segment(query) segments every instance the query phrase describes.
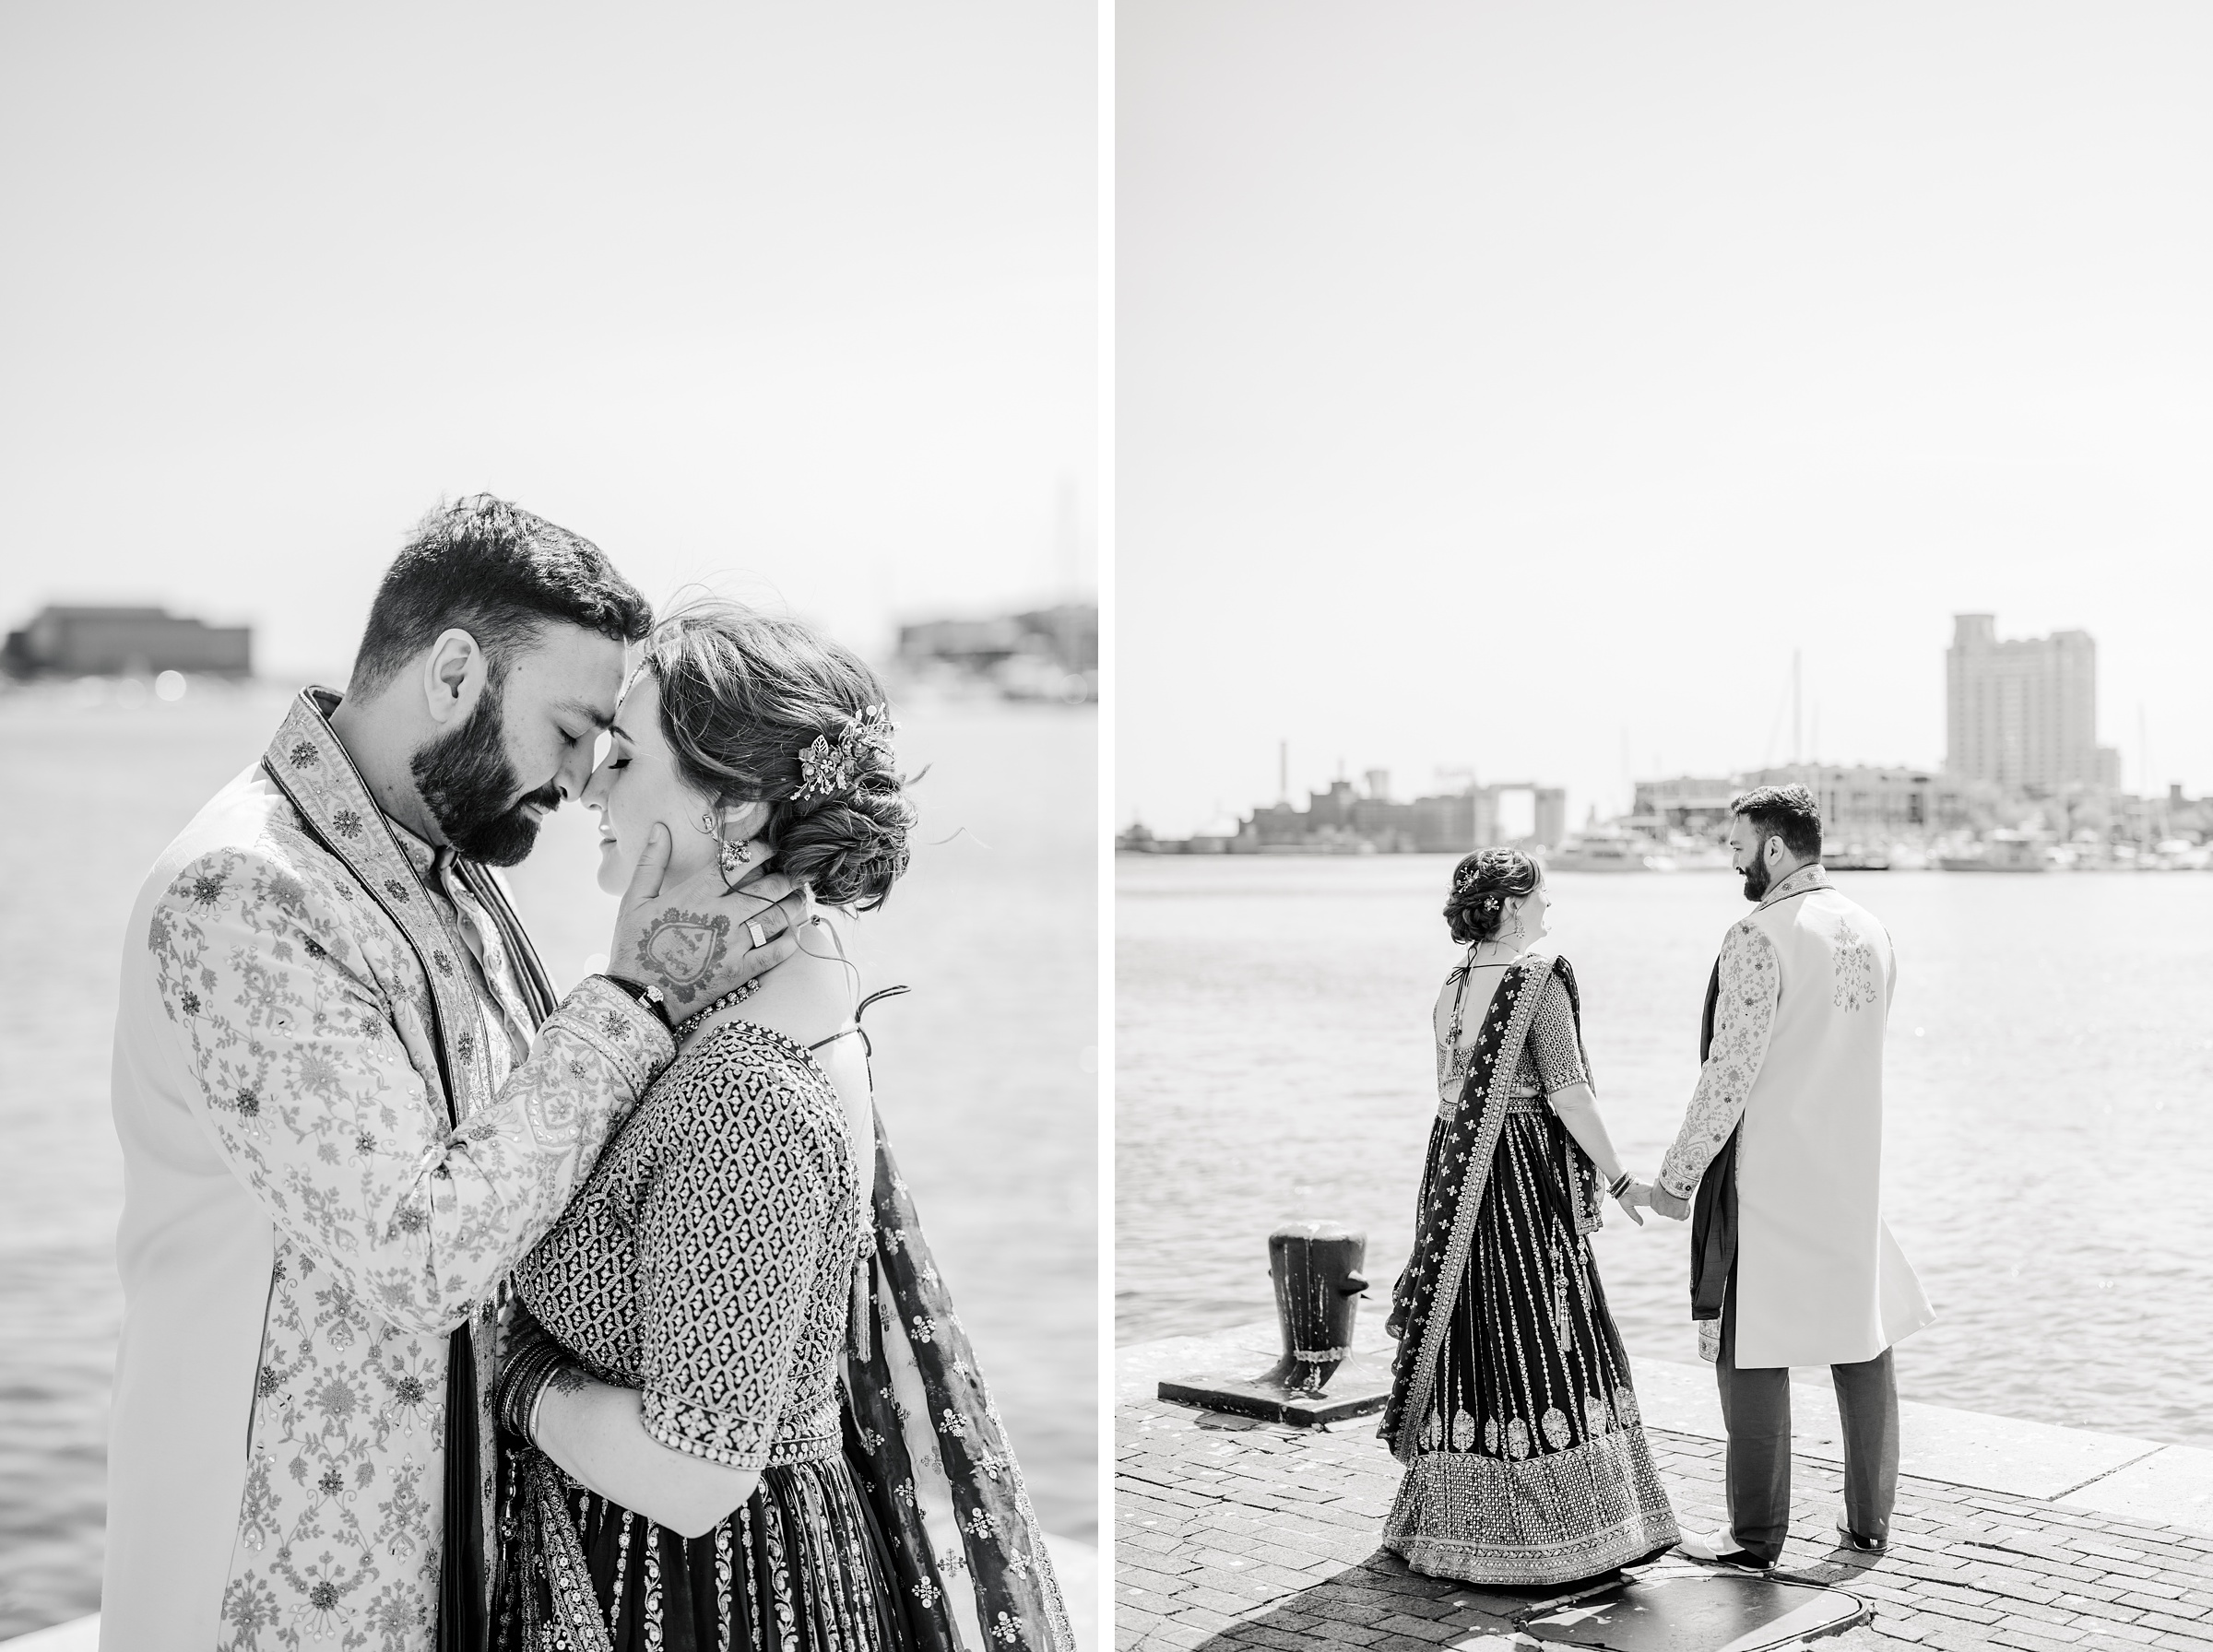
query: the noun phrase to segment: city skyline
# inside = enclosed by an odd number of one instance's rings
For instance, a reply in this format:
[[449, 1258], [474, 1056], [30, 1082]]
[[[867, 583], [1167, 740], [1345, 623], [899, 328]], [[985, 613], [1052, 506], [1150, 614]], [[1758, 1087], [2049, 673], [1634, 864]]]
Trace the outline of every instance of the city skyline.
[[[1298, 756], [1296, 740], [1278, 739], [1274, 791], [1150, 815], [1122, 800], [1117, 830], [1141, 824], [1162, 839], [1212, 834], [1259, 811], [1328, 795], [1333, 786], [1354, 782], [1355, 796], [1403, 803], [1503, 785], [1560, 786], [1567, 794], [1569, 821], [1580, 827], [1594, 808], [1600, 819], [1627, 814], [1637, 788], [1659, 781], [1698, 776], [1721, 778], [1792, 766], [1916, 770], [1953, 779], [2042, 787], [2089, 784], [2136, 796], [2163, 796], [2174, 786], [2190, 787], [2180, 775], [2161, 779], [2156, 747], [2148, 743], [2149, 716], [2134, 738], [2101, 739], [2108, 725], [2096, 687], [2101, 656], [2095, 637], [2080, 627], [2060, 627], [2041, 635], [2012, 635], [2003, 615], [1963, 611], [1950, 616], [1953, 630], [1937, 670], [1936, 752], [1927, 757], [1837, 751], [1821, 741], [1821, 700], [1808, 692], [1802, 651], [1794, 650], [1781, 673], [1759, 755], [1704, 765], [1672, 764], [1657, 743], [1646, 762], [1627, 755], [1619, 781], [1580, 789], [1556, 773], [1489, 767], [1469, 760], [1416, 761], [1409, 771], [1377, 759], [1372, 749], [1331, 758], [1326, 770]], [[1961, 652], [1970, 637], [1990, 655], [1998, 675], [2018, 678], [2024, 670], [2074, 671], [2081, 703], [2065, 707], [2066, 737], [2082, 754], [2060, 759], [2059, 708], [2041, 714], [2053, 731], [2034, 740], [2051, 748], [2045, 761], [2075, 763], [2064, 772], [2020, 771], [2018, 752], [2006, 761], [1984, 750], [1997, 737], [1986, 733], [1970, 749], [1960, 743], [1978, 723], [1964, 714]], [[2002, 721], [2018, 747], [2026, 715], [2034, 723], [2039, 713], [2020, 706], [2017, 682], [2005, 717], [1977, 698], [1974, 710], [1994, 730]], [[2148, 782], [2141, 778], [2148, 749], [2153, 768]]]

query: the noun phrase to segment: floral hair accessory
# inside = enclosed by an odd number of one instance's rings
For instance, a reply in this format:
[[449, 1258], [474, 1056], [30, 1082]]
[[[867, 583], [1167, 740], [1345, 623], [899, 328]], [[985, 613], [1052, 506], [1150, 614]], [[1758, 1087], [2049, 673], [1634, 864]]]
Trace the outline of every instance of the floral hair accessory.
[[889, 758], [891, 737], [897, 726], [891, 720], [886, 705], [870, 704], [858, 716], [845, 715], [838, 735], [819, 734], [799, 757], [803, 780], [792, 796], [793, 802], [824, 799], [852, 793], [866, 760], [878, 753]]

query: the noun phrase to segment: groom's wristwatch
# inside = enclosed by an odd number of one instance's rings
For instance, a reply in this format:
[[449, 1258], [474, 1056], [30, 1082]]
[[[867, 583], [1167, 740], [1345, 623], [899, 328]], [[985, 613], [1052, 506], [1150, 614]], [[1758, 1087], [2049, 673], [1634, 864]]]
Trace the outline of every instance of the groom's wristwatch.
[[657, 985], [639, 983], [609, 974], [606, 978], [653, 1012], [666, 1029], [673, 1032], [673, 1024], [669, 1017], [664, 995]]

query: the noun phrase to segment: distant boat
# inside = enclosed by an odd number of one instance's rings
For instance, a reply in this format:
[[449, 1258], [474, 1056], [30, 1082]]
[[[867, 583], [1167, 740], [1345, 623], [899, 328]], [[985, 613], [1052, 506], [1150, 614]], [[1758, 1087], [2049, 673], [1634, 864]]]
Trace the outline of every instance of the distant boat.
[[1731, 872], [1734, 870], [1732, 851], [1725, 845], [1677, 834], [1672, 836], [1666, 851], [1666, 857], [1676, 871], [1711, 871]]
[[1544, 857], [1547, 871], [1604, 872], [1669, 872], [1676, 869], [1675, 861], [1651, 839], [1632, 834], [1592, 832], [1570, 836]]
[[1975, 855], [1948, 855], [1940, 856], [1937, 865], [1945, 871], [1980, 872], [2043, 873], [2052, 869], [2040, 844], [2021, 834], [1994, 832], [1983, 843], [1982, 853]]
[[1891, 859], [1888, 850], [1880, 846], [1851, 845], [1831, 850], [1825, 846], [1821, 858], [1823, 866], [1830, 871], [1888, 871], [1891, 867]]

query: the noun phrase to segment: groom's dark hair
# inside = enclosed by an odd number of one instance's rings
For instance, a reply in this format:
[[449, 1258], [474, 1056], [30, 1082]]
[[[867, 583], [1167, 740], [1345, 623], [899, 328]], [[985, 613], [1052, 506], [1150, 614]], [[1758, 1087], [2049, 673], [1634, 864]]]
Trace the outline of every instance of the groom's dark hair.
[[1802, 859], [1818, 859], [1822, 849], [1822, 832], [1818, 806], [1811, 791], [1801, 785], [1762, 786], [1740, 795], [1731, 802], [1732, 812], [1749, 820], [1763, 843], [1769, 836], [1779, 837], [1793, 855]]
[[651, 631], [651, 608], [593, 543], [508, 502], [481, 492], [434, 509], [419, 523], [380, 583], [355, 660], [348, 692], [357, 696], [376, 692], [447, 629], [467, 630], [484, 651], [495, 687], [515, 656], [535, 643], [548, 621], [565, 621], [627, 643], [640, 641]]

